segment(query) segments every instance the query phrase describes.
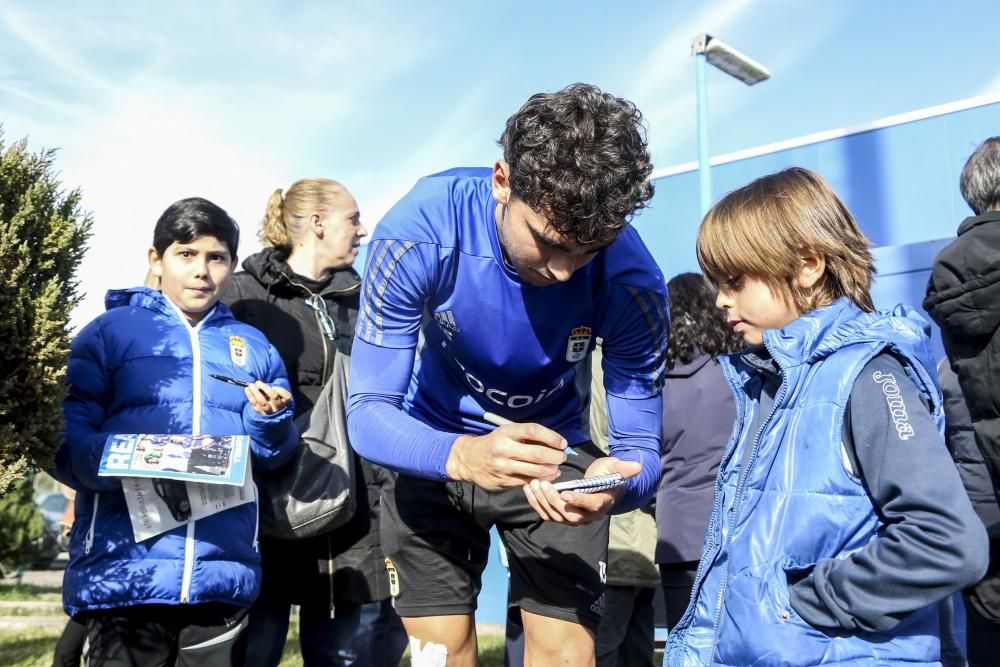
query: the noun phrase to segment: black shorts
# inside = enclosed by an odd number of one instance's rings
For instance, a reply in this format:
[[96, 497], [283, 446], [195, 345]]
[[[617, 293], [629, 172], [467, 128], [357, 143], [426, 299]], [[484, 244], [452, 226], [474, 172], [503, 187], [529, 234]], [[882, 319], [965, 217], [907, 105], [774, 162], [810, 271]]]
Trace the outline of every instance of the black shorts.
[[189, 605], [142, 605], [89, 612], [78, 619], [86, 624], [86, 638], [83, 649], [84, 664], [90, 667], [127, 667], [135, 665], [174, 665], [178, 667], [236, 667], [245, 664], [247, 609], [221, 604], [210, 603]]
[[[608, 518], [582, 527], [543, 521], [528, 502], [521, 487], [490, 493], [467, 483], [431, 481], [399, 474], [385, 491], [381, 523], [381, 542], [399, 580], [394, 606], [401, 617], [417, 617], [473, 614], [490, 545], [489, 528], [495, 525], [507, 551], [510, 568], [510, 591], [508, 604], [539, 615], [579, 623], [596, 630], [603, 608], [603, 595], [608, 543]], [[579, 454], [567, 457], [559, 481], [581, 478], [594, 459], [604, 456], [591, 442], [572, 446]]]

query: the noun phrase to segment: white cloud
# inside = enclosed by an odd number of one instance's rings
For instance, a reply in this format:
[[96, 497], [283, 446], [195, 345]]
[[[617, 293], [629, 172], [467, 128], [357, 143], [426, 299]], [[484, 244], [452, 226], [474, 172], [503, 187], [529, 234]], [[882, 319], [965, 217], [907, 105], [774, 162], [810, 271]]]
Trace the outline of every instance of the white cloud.
[[[8, 142], [29, 133], [32, 150], [60, 146], [56, 164], [66, 188], [81, 187], [84, 207], [94, 213], [95, 229], [78, 278], [87, 295], [72, 317], [76, 327], [102, 312], [105, 290], [139, 284], [145, 274], [145, 258], [156, 219], [171, 202], [186, 196], [203, 196], [226, 208], [241, 225], [243, 257], [259, 248], [255, 233], [269, 192], [302, 176], [303, 164], [317, 164], [317, 141], [350, 144], [350, 137], [338, 136], [340, 121], [359, 114], [359, 106], [391, 78], [407, 72], [437, 48], [430, 31], [422, 32], [421, 16], [387, 25], [380, 9], [334, 9], [321, 4], [284, 16], [264, 15], [233, 6], [220, 7], [208, 23], [198, 3], [150, 17], [145, 10], [105, 11], [98, 7], [71, 13], [43, 7], [29, 13], [8, 8], [0, 10], [0, 55], [15, 48], [18, 65], [16, 75], [0, 70], [0, 100], [10, 107], [4, 114]], [[379, 173], [380, 183], [400, 184], [411, 176], [399, 176], [399, 164]], [[408, 40], [404, 52], [384, 49], [385, 43], [399, 43], [408, 29], [422, 37]], [[226, 35], [218, 34], [218, 25], [227, 25]]]
[[[694, 150], [696, 126], [695, 68], [690, 46], [695, 35], [706, 32], [726, 40], [727, 35], [737, 34], [737, 48], [746, 48], [739, 38], [740, 27], [750, 22], [753, 13], [763, 11], [746, 0], [730, 0], [709, 5], [687, 22], [674, 28], [660, 41], [629, 86], [650, 127], [650, 148], [658, 168], [665, 168], [697, 158]], [[841, 25], [850, 13], [835, 6], [823, 7], [822, 19], [797, 24], [795, 31], [781, 37], [781, 50], [770, 50], [765, 63], [780, 86], [781, 75], [791, 70]], [[743, 108], [754, 96], [767, 95], [777, 98], [767, 90], [776, 81], [768, 81], [748, 89], [745, 85], [708, 68], [709, 110], [709, 126], [730, 122], [739, 122]], [[673, 163], [661, 163], [656, 157], [665, 154], [676, 155], [680, 147], [686, 144], [693, 146], [690, 155]], [[748, 148], [758, 144], [750, 138], [747, 144], [736, 148]], [[722, 152], [710, 144], [712, 156]], [[756, 57], [751, 48], [748, 55]]]
[[0, 92], [28, 103], [36, 108], [45, 109], [56, 112], [66, 117], [71, 116], [75, 109], [73, 105], [67, 104], [57, 99], [44, 94], [37, 93], [25, 90], [18, 86], [10, 83], [0, 82]]
[[1000, 75], [997, 75], [994, 79], [985, 85], [981, 90], [980, 95], [993, 94], [1000, 94]]
[[366, 225], [370, 231], [377, 222], [414, 184], [422, 176], [458, 166], [488, 166], [487, 158], [481, 155], [482, 147], [493, 147], [493, 136], [483, 132], [500, 132], [491, 128], [483, 128], [482, 112], [489, 98], [486, 84], [474, 87], [461, 99], [451, 104], [449, 113], [441, 119], [420, 144], [404, 152], [407, 157], [376, 173], [359, 174], [349, 186], [364, 207], [363, 214]]
[[656, 45], [644, 63], [635, 68], [638, 73], [629, 86], [637, 97], [672, 95], [676, 90], [693, 87], [693, 65], [690, 58], [690, 44], [696, 35], [707, 32], [711, 34], [725, 34], [727, 28], [741, 17], [751, 4], [748, 0], [730, 0], [726, 2], [709, 5], [687, 22], [676, 26]]
[[87, 66], [78, 56], [66, 47], [67, 41], [53, 34], [53, 26], [35, 16], [8, 7], [0, 10], [0, 24], [4, 29], [5, 36], [20, 42], [22, 47], [26, 47], [31, 55], [43, 61], [50, 69], [54, 68], [63, 81], [72, 82], [104, 92], [112, 90], [112, 84]]

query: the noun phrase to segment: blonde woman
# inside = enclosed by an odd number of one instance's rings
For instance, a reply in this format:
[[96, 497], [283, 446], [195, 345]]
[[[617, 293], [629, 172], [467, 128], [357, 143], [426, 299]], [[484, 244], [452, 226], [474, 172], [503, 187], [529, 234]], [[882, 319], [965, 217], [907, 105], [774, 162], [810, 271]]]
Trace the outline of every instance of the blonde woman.
[[[223, 298], [238, 318], [262, 330], [279, 351], [287, 369], [295, 400], [296, 418], [311, 408], [331, 374], [335, 355], [350, 353], [358, 307], [361, 278], [353, 267], [362, 238], [367, 235], [356, 200], [342, 184], [324, 177], [298, 180], [286, 190], [276, 189], [269, 198], [259, 234], [265, 249], [247, 258]], [[301, 650], [306, 664], [340, 665], [362, 664], [353, 645], [364, 603], [376, 603], [387, 598], [373, 502], [377, 506], [379, 469], [357, 460], [358, 506], [355, 517], [347, 524], [323, 535], [295, 541], [262, 538], [263, 582], [261, 595], [250, 612], [248, 665], [278, 665], [288, 629], [290, 606], [299, 605]]]

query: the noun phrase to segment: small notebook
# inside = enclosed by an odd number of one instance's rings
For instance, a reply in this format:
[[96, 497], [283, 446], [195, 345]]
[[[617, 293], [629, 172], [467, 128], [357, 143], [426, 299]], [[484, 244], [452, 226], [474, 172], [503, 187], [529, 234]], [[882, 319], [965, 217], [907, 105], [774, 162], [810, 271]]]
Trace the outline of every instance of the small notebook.
[[611, 474], [602, 475], [574, 480], [569, 480], [553, 484], [554, 488], [559, 491], [573, 491], [581, 493], [593, 493], [621, 486], [623, 486], [626, 482], [625, 478], [619, 473], [609, 473]]

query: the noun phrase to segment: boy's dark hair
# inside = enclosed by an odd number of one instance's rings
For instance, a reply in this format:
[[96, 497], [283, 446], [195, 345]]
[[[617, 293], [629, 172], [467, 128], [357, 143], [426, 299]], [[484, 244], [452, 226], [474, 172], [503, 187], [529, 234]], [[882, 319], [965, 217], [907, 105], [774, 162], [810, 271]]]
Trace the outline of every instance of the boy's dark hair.
[[645, 207], [655, 190], [649, 179], [653, 167], [647, 148], [641, 112], [631, 102], [605, 93], [593, 85], [576, 83], [557, 92], [533, 95], [508, 121], [499, 142], [510, 171], [510, 186], [513, 195], [547, 217], [555, 230], [580, 244], [609, 244], [628, 225], [635, 211]]
[[235, 221], [219, 206], [203, 198], [191, 197], [174, 202], [161, 215], [157, 222], [154, 230], [153, 247], [160, 257], [173, 242], [188, 243], [200, 236], [213, 236], [224, 243], [233, 258], [237, 257], [239, 241], [239, 228]]
[[669, 370], [679, 361], [689, 363], [700, 351], [713, 357], [736, 352], [744, 347], [742, 336], [729, 326], [722, 312], [715, 305], [716, 291], [701, 273], [682, 273], [670, 279], [668, 285], [670, 300], [670, 338], [667, 351], [666, 365]]
[[960, 178], [960, 192], [976, 216], [987, 212], [1000, 210], [1000, 136], [986, 139], [972, 154], [963, 168]]

